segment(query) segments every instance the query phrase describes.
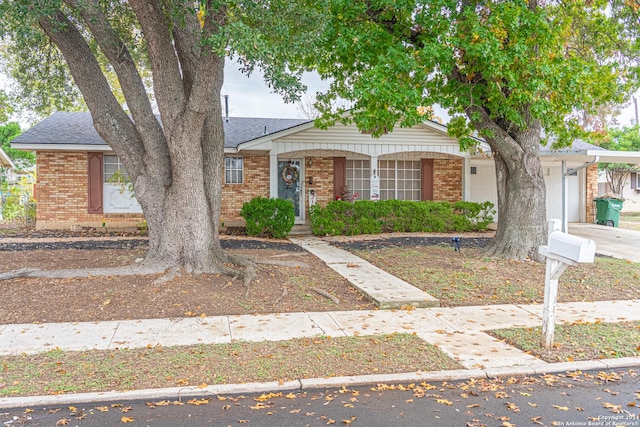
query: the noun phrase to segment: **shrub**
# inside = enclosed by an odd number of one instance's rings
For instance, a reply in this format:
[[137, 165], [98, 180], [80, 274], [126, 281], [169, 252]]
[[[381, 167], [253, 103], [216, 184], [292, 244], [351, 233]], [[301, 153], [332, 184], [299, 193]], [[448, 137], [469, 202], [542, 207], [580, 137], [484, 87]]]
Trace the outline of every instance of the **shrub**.
[[246, 220], [246, 231], [247, 235], [254, 236], [280, 238], [286, 237], [293, 227], [295, 220], [295, 210], [292, 202], [288, 200], [269, 198], [257, 197], [243, 204], [240, 214]]
[[341, 235], [372, 234], [384, 232], [446, 232], [477, 231], [484, 230], [493, 220], [493, 204], [489, 202], [480, 203], [468, 202], [457, 202], [453, 204], [447, 202], [425, 201], [418, 202], [412, 201], [388, 200], [375, 202], [369, 201], [357, 201], [353, 202], [337, 201], [329, 202], [326, 207], [314, 206], [310, 211], [310, 223], [313, 234], [318, 235]]

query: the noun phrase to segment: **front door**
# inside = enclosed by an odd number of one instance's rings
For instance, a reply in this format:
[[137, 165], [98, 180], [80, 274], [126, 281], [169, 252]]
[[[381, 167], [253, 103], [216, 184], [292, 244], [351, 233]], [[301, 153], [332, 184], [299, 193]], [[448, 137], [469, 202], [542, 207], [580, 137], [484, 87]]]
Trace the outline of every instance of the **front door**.
[[302, 168], [303, 162], [298, 159], [294, 160], [278, 161], [278, 198], [282, 199], [289, 200], [293, 203], [295, 212], [295, 223], [304, 223], [304, 189], [303, 172]]

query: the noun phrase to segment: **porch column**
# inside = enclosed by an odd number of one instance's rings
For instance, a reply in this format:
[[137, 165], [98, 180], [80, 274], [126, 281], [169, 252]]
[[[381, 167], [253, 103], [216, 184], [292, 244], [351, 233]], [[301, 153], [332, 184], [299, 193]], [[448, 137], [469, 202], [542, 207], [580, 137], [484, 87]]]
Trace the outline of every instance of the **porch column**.
[[374, 174], [379, 176], [378, 165], [378, 157], [376, 156], [371, 156], [370, 159], [370, 168], [372, 176]]
[[269, 184], [270, 192], [270, 198], [278, 198], [278, 163], [277, 154], [272, 152], [270, 155], [270, 167], [269, 174], [270, 180]]
[[469, 157], [464, 157], [463, 160], [462, 188], [462, 201], [469, 201], [471, 198], [471, 173], [470, 175], [471, 162]]

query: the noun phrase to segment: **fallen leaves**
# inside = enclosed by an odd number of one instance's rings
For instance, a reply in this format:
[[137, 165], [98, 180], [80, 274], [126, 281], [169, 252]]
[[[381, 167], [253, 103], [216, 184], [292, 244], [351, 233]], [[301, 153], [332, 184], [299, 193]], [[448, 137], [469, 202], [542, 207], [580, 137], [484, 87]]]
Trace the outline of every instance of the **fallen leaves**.
[[603, 407], [613, 413], [619, 413], [623, 412], [622, 407], [622, 405], [616, 405], [606, 402], [602, 402]]

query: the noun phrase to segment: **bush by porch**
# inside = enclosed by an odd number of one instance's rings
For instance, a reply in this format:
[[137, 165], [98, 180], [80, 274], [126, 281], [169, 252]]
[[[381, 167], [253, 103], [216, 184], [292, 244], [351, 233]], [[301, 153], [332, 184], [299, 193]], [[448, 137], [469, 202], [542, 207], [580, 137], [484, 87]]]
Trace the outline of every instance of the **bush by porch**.
[[491, 202], [478, 203], [463, 201], [453, 203], [437, 201], [412, 201], [390, 200], [373, 202], [364, 200], [352, 202], [338, 200], [328, 203], [326, 207], [314, 206], [310, 209], [310, 226], [314, 235], [343, 235], [374, 234], [386, 232], [450, 232], [483, 231], [493, 222], [494, 206]]

